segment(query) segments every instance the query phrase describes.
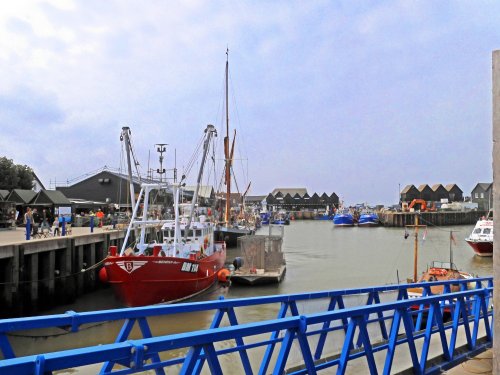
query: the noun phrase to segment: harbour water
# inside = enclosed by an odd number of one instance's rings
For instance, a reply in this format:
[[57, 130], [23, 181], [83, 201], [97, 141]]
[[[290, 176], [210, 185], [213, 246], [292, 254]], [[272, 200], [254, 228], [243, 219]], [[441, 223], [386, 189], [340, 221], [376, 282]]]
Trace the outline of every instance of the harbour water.
[[[397, 283], [399, 278], [400, 282], [405, 282], [408, 277], [412, 277], [414, 240], [413, 232], [408, 228], [409, 235], [405, 240], [404, 229], [383, 227], [371, 228], [335, 228], [331, 221], [295, 221], [284, 228], [285, 233], [283, 247], [287, 264], [287, 271], [284, 280], [279, 285], [259, 286], [246, 286], [234, 285], [229, 288], [217, 287], [194, 300], [218, 299], [221, 294], [226, 298], [235, 298], [325, 290], [353, 288]], [[429, 227], [425, 230], [421, 228], [419, 235], [419, 257], [418, 268], [421, 273], [433, 260], [448, 261], [450, 256], [450, 230], [457, 244], [452, 243], [453, 261], [459, 269], [482, 276], [492, 275], [492, 258], [481, 258], [476, 256], [464, 240], [470, 233], [473, 227], [474, 226]], [[65, 332], [51, 331], [34, 334], [28, 334], [11, 338], [17, 355], [23, 355], [63, 349], [74, 345], [75, 338]], [[149, 320], [155, 334], [165, 334], [207, 328], [214, 314], [204, 312], [177, 317], [164, 317]], [[111, 289], [105, 289], [86, 295], [71, 305], [61, 306], [45, 313], [50, 314], [68, 311], [85, 311], [117, 308], [122, 307], [114, 297]], [[114, 323], [87, 328], [78, 333], [77, 342], [82, 346], [114, 341], [122, 324]], [[263, 306], [246, 313], [253, 316], [237, 316], [240, 321], [254, 321], [275, 318], [277, 309]], [[237, 248], [228, 249], [228, 262], [240, 255]], [[267, 234], [267, 227], [260, 229], [259, 234]]]

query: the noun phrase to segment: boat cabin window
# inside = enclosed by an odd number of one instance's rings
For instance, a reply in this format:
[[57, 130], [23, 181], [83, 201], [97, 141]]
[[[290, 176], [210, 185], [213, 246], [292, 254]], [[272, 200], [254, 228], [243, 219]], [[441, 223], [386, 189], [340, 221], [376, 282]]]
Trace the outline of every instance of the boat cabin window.
[[198, 229], [196, 230], [195, 231], [195, 237], [201, 237], [202, 235], [202, 230]]
[[484, 228], [483, 230], [483, 234], [490, 234], [491, 232], [491, 228]]
[[175, 231], [172, 229], [165, 229], [164, 232], [164, 237], [168, 237], [173, 238], [174, 236]]
[[481, 232], [481, 228], [477, 228], [475, 229], [474, 229], [473, 233], [476, 234], [480, 234]]
[[[187, 237], [193, 237], [193, 230], [189, 229], [191, 230], [188, 230], [187, 235]], [[181, 230], [181, 237], [184, 237], [185, 235], [185, 230]]]

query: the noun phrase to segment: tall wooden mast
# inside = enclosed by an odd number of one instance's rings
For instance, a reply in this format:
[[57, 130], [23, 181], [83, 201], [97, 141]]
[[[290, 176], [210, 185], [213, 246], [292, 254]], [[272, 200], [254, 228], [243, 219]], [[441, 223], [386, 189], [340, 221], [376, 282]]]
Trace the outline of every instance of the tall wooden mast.
[[419, 218], [417, 212], [415, 215], [415, 224], [413, 225], [406, 225], [406, 227], [413, 227], [414, 229], [414, 273], [413, 282], [416, 282], [418, 279], [418, 272], [417, 268], [418, 264], [418, 238], [419, 228], [426, 228], [426, 225], [419, 225]]
[[224, 221], [227, 225], [229, 223], [230, 207], [231, 181], [231, 160], [229, 148], [229, 120], [228, 97], [228, 48], [226, 51], [226, 57], [225, 80], [225, 90], [226, 112], [226, 135], [224, 139], [225, 166], [225, 173], [226, 195], [226, 200]]

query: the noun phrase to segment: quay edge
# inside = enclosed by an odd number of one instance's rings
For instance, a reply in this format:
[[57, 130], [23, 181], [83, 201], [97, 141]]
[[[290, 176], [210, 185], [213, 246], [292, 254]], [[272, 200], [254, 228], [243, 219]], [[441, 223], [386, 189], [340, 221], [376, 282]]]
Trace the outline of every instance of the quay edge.
[[[450, 211], [446, 211], [442, 212], [420, 212], [419, 214], [420, 220], [426, 224], [430, 224], [438, 226], [459, 225], [474, 225], [481, 216], [484, 216], [488, 213], [484, 211], [466, 211], [462, 212]], [[391, 227], [403, 227], [407, 225], [413, 225], [415, 221], [415, 213], [411, 212], [383, 212], [379, 214], [379, 219], [384, 226]]]
[[[124, 230], [110, 230], [105, 231], [39, 240], [23, 241], [15, 243], [7, 243], [0, 241], [0, 306], [0, 318], [25, 316], [37, 314], [45, 310], [58, 306], [71, 303], [79, 296], [103, 287], [98, 278], [99, 267], [90, 268], [107, 257], [109, 245], [121, 246], [125, 235]], [[83, 268], [88, 271], [82, 272]]]

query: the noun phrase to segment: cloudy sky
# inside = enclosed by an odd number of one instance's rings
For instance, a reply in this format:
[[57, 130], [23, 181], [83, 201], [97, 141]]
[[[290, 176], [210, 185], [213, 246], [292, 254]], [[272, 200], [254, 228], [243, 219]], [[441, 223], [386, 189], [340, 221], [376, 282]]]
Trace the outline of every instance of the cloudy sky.
[[104, 166], [121, 167], [119, 136], [122, 126], [129, 126], [142, 172], [147, 172], [149, 151], [151, 155], [150, 165], [158, 168], [154, 143], [168, 143], [167, 168], [173, 168], [175, 149], [179, 170], [188, 163], [207, 123], [217, 125], [222, 139], [225, 51], [229, 46], [231, 127], [237, 128], [236, 163], [246, 168], [239, 176], [240, 191], [251, 181], [251, 195], [267, 194], [276, 187], [306, 187], [310, 193], [336, 192], [346, 203], [396, 204], [399, 186], [456, 182], [468, 195], [477, 182], [492, 182], [492, 144], [491, 51], [500, 48], [500, 2], [494, 1], [175, 1], [19, 0], [0, 4], [0, 155], [31, 166], [48, 188]]

